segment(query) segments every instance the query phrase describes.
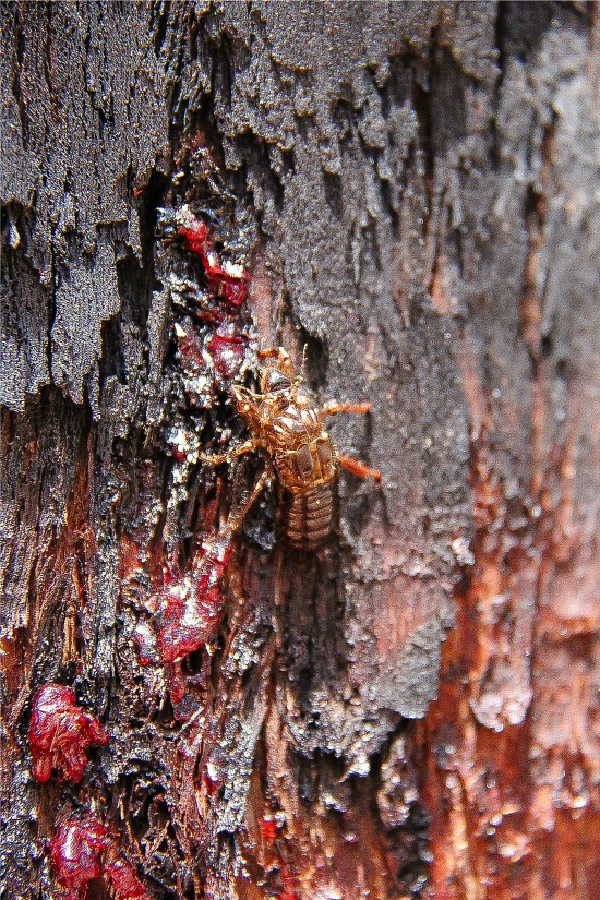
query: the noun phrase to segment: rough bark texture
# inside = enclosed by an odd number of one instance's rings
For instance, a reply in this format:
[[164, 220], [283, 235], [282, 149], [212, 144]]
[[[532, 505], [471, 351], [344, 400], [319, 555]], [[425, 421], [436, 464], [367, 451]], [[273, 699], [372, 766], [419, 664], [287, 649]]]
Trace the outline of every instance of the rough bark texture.
[[[599, 64], [596, 5], [576, 3], [255, 3], [2, 4], [2, 473], [2, 841], [1, 900], [60, 896], [47, 844], [68, 816], [99, 816], [154, 898], [345, 898], [592, 898], [600, 895], [599, 556], [596, 535], [600, 513]], [[184, 394], [172, 334], [181, 316], [176, 286], [197, 273], [191, 253], [157, 235], [157, 209], [194, 196], [194, 178], [178, 174], [189, 147], [205, 141], [226, 182], [253, 276], [246, 320], [263, 347], [284, 344], [298, 362], [307, 343], [307, 377], [319, 398], [372, 403], [371, 415], [335, 420], [335, 445], [382, 469], [382, 487], [341, 474], [337, 538], [311, 557], [294, 554], [276, 537], [277, 493], [270, 491], [246, 519], [227, 571], [225, 613], [216, 639], [181, 665], [140, 664], [135, 632], [152, 622], [160, 573], [173, 559], [185, 572], [197, 545], [252, 477], [252, 465], [217, 472], [173, 451], [168, 429], [194, 427], [205, 441], [242, 430], [224, 391], [212, 405], [193, 410]], [[79, 702], [107, 725], [111, 742], [91, 753], [82, 783], [35, 782], [27, 736], [34, 690], [48, 681], [74, 685]], [[107, 896], [98, 880], [89, 895]]]

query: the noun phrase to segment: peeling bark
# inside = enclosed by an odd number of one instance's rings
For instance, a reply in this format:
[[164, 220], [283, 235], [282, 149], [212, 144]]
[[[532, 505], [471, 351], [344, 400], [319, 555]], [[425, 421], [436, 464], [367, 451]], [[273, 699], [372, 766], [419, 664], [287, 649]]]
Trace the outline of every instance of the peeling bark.
[[[152, 898], [296, 897], [591, 898], [598, 882], [598, 498], [600, 494], [599, 371], [598, 28], [595, 4], [565, 3], [203, 3], [127, 4], [2, 4], [2, 505], [2, 808], [1, 897], [61, 896], [47, 849], [62, 823], [91, 816], [118, 873], [130, 863]], [[227, 320], [243, 337], [247, 365], [256, 346], [285, 345], [299, 366], [305, 344], [307, 380], [319, 399], [372, 404], [370, 416], [339, 417], [330, 428], [337, 447], [382, 470], [382, 487], [341, 472], [336, 539], [311, 556], [293, 553], [278, 536], [278, 491], [266, 490], [234, 538], [216, 631], [182, 662], [140, 661], [140, 643], [151, 640], [171, 578], [178, 586], [193, 570], [203, 544], [233, 511], [261, 468], [258, 458], [212, 470], [197, 454], [243, 440], [241, 421], [228, 397], [228, 366], [202, 396], [190, 396], [188, 351], [208, 353], [217, 325], [189, 311], [212, 288], [197, 252], [161, 227], [161, 207], [209, 215], [216, 255], [235, 249], [251, 277], [249, 301]], [[91, 751], [82, 782], [34, 782], [28, 735], [34, 691], [49, 682], [73, 685], [79, 704], [108, 728], [110, 743]], [[98, 898], [109, 889], [101, 876], [91, 889]]]

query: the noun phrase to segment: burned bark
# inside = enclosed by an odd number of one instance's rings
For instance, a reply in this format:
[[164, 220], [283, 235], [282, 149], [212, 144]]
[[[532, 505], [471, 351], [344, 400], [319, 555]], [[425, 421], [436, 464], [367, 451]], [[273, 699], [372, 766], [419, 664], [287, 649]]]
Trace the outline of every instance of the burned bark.
[[[2, 5], [3, 160], [2, 519], [2, 898], [59, 896], [70, 887], [60, 836], [89, 827], [89, 895], [134, 898], [134, 871], [151, 898], [469, 897], [592, 897], [598, 858], [598, 571], [596, 541], [600, 473], [598, 419], [598, 26], [593, 3], [204, 4]], [[259, 456], [213, 469], [199, 453], [224, 451], [246, 437], [230, 391], [232, 383], [251, 384], [256, 347], [285, 346], [299, 365], [306, 344], [306, 378], [318, 398], [372, 404], [370, 416], [338, 417], [331, 429], [337, 447], [382, 470], [381, 486], [340, 473], [337, 536], [312, 555], [296, 553], [280, 537], [277, 487], [264, 491], [218, 561], [215, 541], [262, 469]], [[48, 682], [72, 686], [84, 716], [97, 716], [110, 733], [109, 743], [90, 749], [82, 781], [34, 780], [28, 735], [35, 691]], [[164, 650], [207, 572], [222, 576], [193, 606], [201, 643]]]

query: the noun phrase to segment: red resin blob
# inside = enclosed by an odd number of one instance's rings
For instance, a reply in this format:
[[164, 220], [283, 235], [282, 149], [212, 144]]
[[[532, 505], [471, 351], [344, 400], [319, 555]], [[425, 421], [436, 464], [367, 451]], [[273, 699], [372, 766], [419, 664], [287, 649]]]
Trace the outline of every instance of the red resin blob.
[[219, 327], [210, 339], [208, 349], [217, 372], [226, 378], [231, 379], [239, 372], [243, 362], [245, 350], [243, 337], [239, 333], [235, 333], [232, 328]]
[[36, 779], [41, 782], [47, 781], [50, 777], [52, 769], [57, 769], [61, 777], [77, 783], [81, 780], [87, 761], [86, 752], [91, 745], [105, 744], [110, 737], [96, 717], [77, 706], [74, 691], [69, 687], [57, 684], [48, 684], [41, 687], [34, 697], [32, 718], [28, 734], [33, 756], [33, 772]]
[[230, 275], [224, 270], [220, 275], [217, 287], [217, 295], [223, 298], [236, 308], [240, 307], [248, 297], [249, 283], [249, 275], [245, 272], [238, 276]]
[[58, 830], [50, 845], [52, 867], [59, 885], [68, 891], [66, 900], [86, 900], [89, 881], [99, 877], [101, 870], [101, 855], [109, 846], [107, 829], [96, 817], [90, 816], [85, 819], [70, 819], [60, 825]]
[[[52, 867], [58, 884], [67, 892], [65, 900], [87, 900], [89, 883], [103, 874], [110, 884], [111, 896], [116, 900], [150, 900], [149, 896], [127, 860], [119, 858], [114, 842], [110, 840], [108, 830], [97, 817], [91, 815], [85, 818], [71, 818], [60, 825], [57, 832], [50, 845]], [[103, 855], [106, 859], [103, 865]]]
[[194, 218], [186, 211], [185, 215], [181, 217], [178, 232], [179, 236], [183, 238], [184, 248], [200, 258], [211, 290], [215, 295], [224, 299], [235, 308], [239, 308], [247, 298], [249, 285], [249, 274], [240, 266], [226, 263], [222, 264], [217, 253], [214, 249], [212, 238], [206, 225], [202, 220]]
[[190, 220], [187, 225], [179, 228], [179, 235], [184, 239], [184, 248], [189, 251], [201, 257], [204, 264], [207, 255], [211, 248], [208, 230], [204, 222], [200, 219]]
[[231, 534], [225, 534], [205, 543], [201, 553], [197, 554], [190, 573], [170, 584], [166, 590], [165, 607], [158, 636], [158, 644], [163, 662], [175, 662], [201, 648], [216, 631], [222, 613], [224, 601], [219, 582], [224, 574], [231, 552]]
[[263, 839], [266, 841], [273, 841], [277, 838], [278, 832], [278, 828], [276, 820], [272, 818], [263, 817], [261, 821], [261, 827]]
[[108, 878], [114, 895], [115, 900], [150, 900], [149, 896], [146, 891], [141, 881], [136, 876], [132, 866], [125, 860], [118, 859], [107, 862], [105, 866], [105, 874]]

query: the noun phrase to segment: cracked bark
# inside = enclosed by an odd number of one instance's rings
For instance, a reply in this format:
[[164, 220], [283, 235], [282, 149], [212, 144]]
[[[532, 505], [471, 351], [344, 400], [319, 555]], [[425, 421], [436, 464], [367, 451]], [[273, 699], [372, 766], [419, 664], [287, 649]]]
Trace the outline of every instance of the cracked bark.
[[[598, 499], [600, 495], [598, 251], [598, 28], [595, 4], [167, 4], [130, 6], [7, 4], [2, 5], [3, 158], [2, 163], [2, 585], [2, 899], [57, 896], [46, 844], [70, 812], [92, 811], [106, 821], [153, 898], [312, 897], [591, 898], [598, 889]], [[283, 343], [297, 359], [308, 344], [308, 377], [318, 397], [374, 404], [369, 420], [341, 418], [331, 427], [337, 446], [383, 469], [382, 491], [341, 475], [339, 536], [321, 555], [301, 560], [272, 539], [277, 498], [268, 494], [246, 522], [228, 571], [226, 614], [213, 653], [199, 652], [183, 666], [184, 705], [173, 709], [163, 666], [140, 666], [133, 629], [151, 615], [156, 574], [170, 553], [183, 557], [215, 520], [215, 479], [197, 465], [179, 464], [163, 437], [182, 414], [170, 331], [177, 314], [172, 277], [190, 277], [189, 257], [155, 238], [156, 209], [177, 199], [177, 161], [199, 129], [209, 137], [252, 244], [251, 310], [262, 346]], [[34, 689], [49, 680], [73, 684], [80, 702], [101, 717], [112, 737], [92, 754], [82, 784], [33, 782], [27, 735]], [[225, 504], [233, 489], [222, 473], [218, 489]], [[219, 425], [240, 426], [227, 408]]]

